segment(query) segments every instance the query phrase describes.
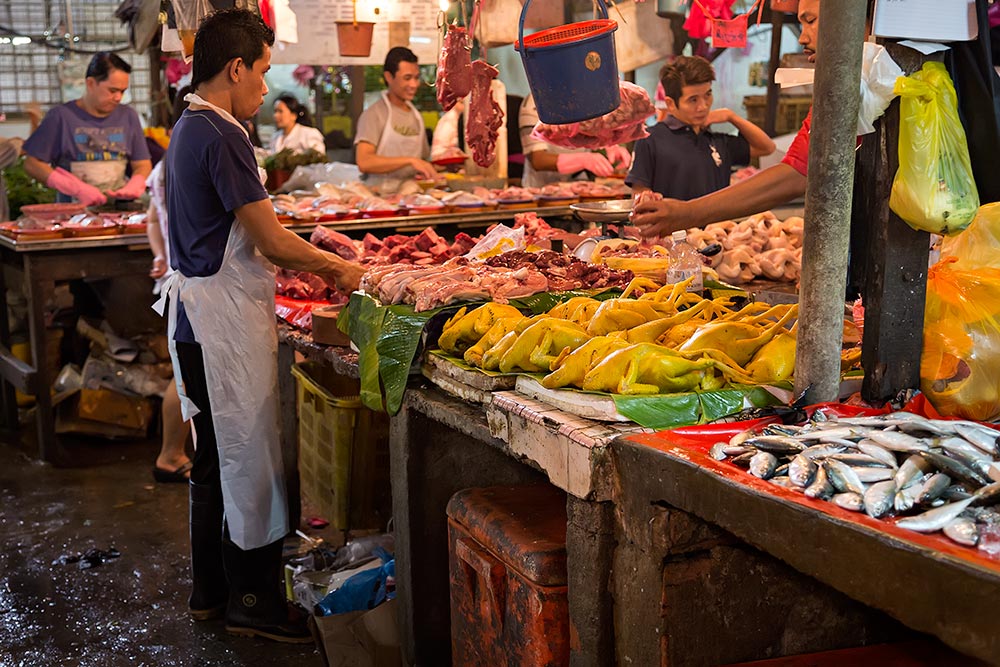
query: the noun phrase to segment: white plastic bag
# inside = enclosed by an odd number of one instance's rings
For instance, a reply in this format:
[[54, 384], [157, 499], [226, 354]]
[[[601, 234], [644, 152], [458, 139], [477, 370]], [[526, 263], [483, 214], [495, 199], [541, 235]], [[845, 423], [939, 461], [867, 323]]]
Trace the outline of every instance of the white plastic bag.
[[526, 247], [524, 228], [512, 229], [500, 223], [491, 230], [464, 256], [472, 260], [484, 260], [490, 257], [511, 251], [522, 250]]
[[882, 45], [866, 42], [864, 46], [861, 85], [861, 100], [858, 121], [858, 136], [875, 132], [874, 122], [882, 116], [895, 96], [893, 89], [897, 78], [905, 74]]

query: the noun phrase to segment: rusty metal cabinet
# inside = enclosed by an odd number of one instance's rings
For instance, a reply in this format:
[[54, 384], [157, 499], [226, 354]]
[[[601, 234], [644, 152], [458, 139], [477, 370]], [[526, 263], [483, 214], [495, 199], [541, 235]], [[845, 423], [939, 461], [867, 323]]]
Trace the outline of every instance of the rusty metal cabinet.
[[555, 667], [569, 664], [570, 647], [566, 563], [566, 495], [551, 484], [531, 486], [478, 488], [463, 490], [454, 495], [448, 505], [449, 558], [451, 598], [452, 654], [454, 666], [527, 667]]

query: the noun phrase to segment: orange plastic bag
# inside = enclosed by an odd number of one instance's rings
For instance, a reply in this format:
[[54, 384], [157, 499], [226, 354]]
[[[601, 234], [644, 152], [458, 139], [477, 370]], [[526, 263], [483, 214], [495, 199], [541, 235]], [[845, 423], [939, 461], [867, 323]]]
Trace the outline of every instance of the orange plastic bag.
[[988, 421], [1000, 416], [1000, 269], [987, 266], [964, 266], [958, 258], [949, 255], [929, 269], [924, 330], [924, 347], [921, 362], [921, 388], [936, 409], [943, 415]]

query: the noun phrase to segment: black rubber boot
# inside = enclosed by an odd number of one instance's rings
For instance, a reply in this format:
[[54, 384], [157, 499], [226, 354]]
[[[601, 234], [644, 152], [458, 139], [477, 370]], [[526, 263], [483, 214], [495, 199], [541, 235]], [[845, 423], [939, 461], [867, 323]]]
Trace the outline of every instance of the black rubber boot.
[[311, 643], [313, 639], [306, 622], [308, 618], [291, 618], [289, 606], [279, 586], [281, 575], [282, 540], [251, 550], [243, 550], [228, 539], [224, 539], [223, 548], [226, 570], [230, 583], [229, 601], [226, 610], [226, 630], [233, 634], [245, 636], [257, 636], [285, 643]]
[[190, 528], [192, 575], [192, 590], [189, 600], [189, 610], [193, 619], [199, 621], [209, 620], [223, 616], [229, 595], [223, 556], [223, 502], [220, 488], [204, 484], [192, 483], [190, 485]]

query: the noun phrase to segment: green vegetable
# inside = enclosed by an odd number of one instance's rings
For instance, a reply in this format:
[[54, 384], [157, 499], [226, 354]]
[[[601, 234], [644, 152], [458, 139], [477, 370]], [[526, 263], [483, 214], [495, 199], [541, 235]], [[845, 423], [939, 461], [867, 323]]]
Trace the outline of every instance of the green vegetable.
[[312, 149], [302, 152], [296, 152], [291, 149], [285, 149], [267, 157], [264, 162], [264, 168], [269, 171], [279, 170], [292, 172], [297, 166], [304, 166], [319, 163], [324, 163], [328, 161], [326, 155]]
[[26, 205], [56, 202], [56, 192], [35, 180], [26, 173], [23, 166], [24, 159], [23, 155], [16, 163], [2, 170], [3, 176], [7, 189], [7, 194], [10, 207], [10, 215], [12, 220], [17, 219], [20, 215], [21, 208]]

